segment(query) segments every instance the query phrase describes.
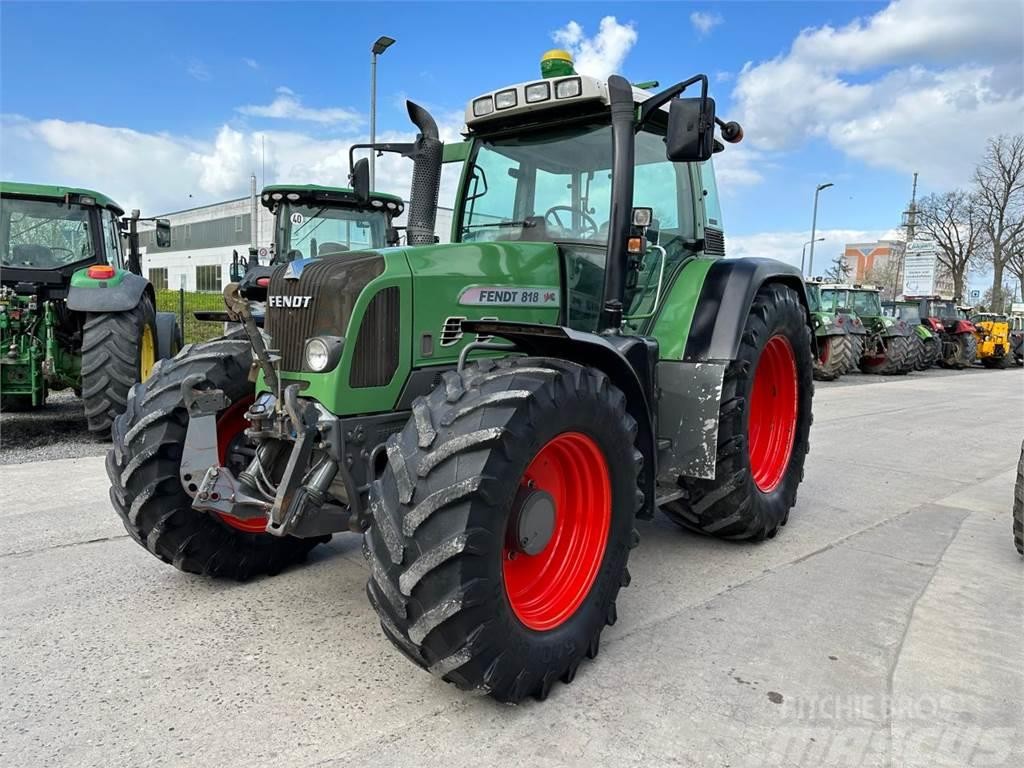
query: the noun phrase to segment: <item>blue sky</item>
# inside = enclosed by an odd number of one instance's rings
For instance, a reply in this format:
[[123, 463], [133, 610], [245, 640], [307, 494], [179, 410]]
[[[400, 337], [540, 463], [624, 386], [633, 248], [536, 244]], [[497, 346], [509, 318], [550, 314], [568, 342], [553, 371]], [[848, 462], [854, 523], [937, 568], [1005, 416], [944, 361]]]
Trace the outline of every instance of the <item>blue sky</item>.
[[[897, 0], [891, 3], [827, 2], [627, 3], [4, 3], [0, 8], [0, 171], [4, 178], [82, 184], [99, 188], [126, 204], [164, 211], [245, 194], [250, 171], [259, 170], [260, 146], [267, 146], [267, 179], [343, 184], [348, 143], [367, 138], [369, 44], [382, 33], [399, 40], [379, 61], [378, 134], [397, 137], [410, 131], [402, 102], [406, 96], [429, 106], [453, 138], [465, 100], [483, 91], [537, 76], [539, 55], [560, 40], [576, 50], [580, 65], [615, 70], [634, 80], [659, 79], [663, 84], [707, 71], [720, 115], [744, 120], [747, 140], [717, 158], [732, 251], [796, 259], [809, 230], [814, 186], [824, 180], [836, 184], [822, 196], [818, 225], [828, 240], [818, 246], [828, 257], [840, 252], [844, 241], [880, 235], [897, 225], [917, 169], [923, 193], [967, 184], [986, 137], [1024, 125], [1021, 5], [1014, 2]], [[379, 185], [406, 194], [405, 166], [400, 161], [379, 166]]]

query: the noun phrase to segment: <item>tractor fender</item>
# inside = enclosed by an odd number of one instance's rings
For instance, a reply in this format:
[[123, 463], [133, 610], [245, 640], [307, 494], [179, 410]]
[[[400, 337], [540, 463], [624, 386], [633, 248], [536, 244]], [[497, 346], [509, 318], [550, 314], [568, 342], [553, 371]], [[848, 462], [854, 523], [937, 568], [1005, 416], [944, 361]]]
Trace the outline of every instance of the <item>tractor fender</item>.
[[976, 329], [974, 325], [968, 321], [964, 320], [957, 320], [951, 330], [947, 325], [947, 331], [955, 334], [964, 333], [975, 333]]
[[637, 421], [637, 448], [642, 454], [645, 468], [641, 473], [641, 489], [644, 494], [643, 504], [637, 514], [644, 519], [653, 518], [655, 493], [656, 443], [653, 412], [656, 363], [659, 355], [657, 341], [647, 337], [594, 334], [575, 330], [568, 327], [505, 321], [466, 320], [461, 323], [464, 332], [495, 336], [512, 342], [518, 349], [529, 355], [562, 359], [601, 370], [626, 396], [626, 411]]
[[[759, 257], [737, 259], [720, 259], [710, 267], [704, 280], [699, 298], [696, 304], [683, 358], [684, 362], [728, 361], [736, 358], [751, 305], [759, 289], [766, 283], [772, 282], [784, 284], [796, 291], [804, 308], [809, 327], [811, 316], [804, 281], [798, 268], [777, 260]], [[817, 354], [815, 337], [812, 333], [812, 353]]]
[[129, 272], [115, 283], [98, 282], [95, 286], [70, 286], [67, 301], [67, 306], [70, 310], [94, 313], [127, 311], [136, 307], [144, 294], [148, 292], [152, 301], [152, 289], [147, 279]]

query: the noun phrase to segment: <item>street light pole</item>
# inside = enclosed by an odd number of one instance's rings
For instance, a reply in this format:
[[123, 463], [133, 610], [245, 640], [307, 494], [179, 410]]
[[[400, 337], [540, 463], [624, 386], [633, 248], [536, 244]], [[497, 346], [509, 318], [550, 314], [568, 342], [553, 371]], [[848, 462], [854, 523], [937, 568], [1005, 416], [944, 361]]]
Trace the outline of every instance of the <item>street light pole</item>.
[[[376, 81], [377, 57], [395, 42], [393, 38], [382, 36], [376, 40], [371, 49], [371, 89], [370, 112], [370, 144], [375, 143], [376, 131]], [[375, 189], [375, 162], [376, 152], [371, 150], [369, 161], [369, 186], [371, 191]]]
[[816, 188], [814, 201], [814, 205], [812, 221], [812, 228], [810, 246], [811, 246], [808, 267], [808, 272], [813, 273], [814, 246], [816, 230], [816, 220], [819, 192], [834, 185], [830, 181], [829, 183], [819, 184]]
[[[826, 240], [823, 236], [813, 241], [808, 241], [803, 244], [801, 262], [801, 273], [804, 274], [804, 269], [807, 245], [812, 244], [812, 242], [818, 242]], [[812, 275], [806, 275], [809, 277]]]

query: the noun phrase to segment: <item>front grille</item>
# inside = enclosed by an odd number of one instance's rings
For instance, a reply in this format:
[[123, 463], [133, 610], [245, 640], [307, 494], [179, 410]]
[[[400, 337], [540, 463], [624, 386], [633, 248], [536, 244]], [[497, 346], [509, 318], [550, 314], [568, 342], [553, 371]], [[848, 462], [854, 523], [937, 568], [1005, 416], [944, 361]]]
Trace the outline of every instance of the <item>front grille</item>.
[[[306, 340], [313, 336], [324, 335], [345, 336], [356, 300], [363, 288], [384, 271], [384, 260], [378, 254], [356, 254], [349, 253], [307, 262], [294, 262], [280, 266], [272, 273], [269, 284], [265, 326], [272, 339], [272, 347], [282, 355], [281, 367], [283, 371], [301, 371], [303, 367], [303, 351]], [[298, 278], [286, 277], [298, 273]]]
[[713, 228], [705, 228], [704, 234], [705, 238], [705, 253], [712, 255], [725, 256], [725, 245], [724, 234], [721, 230]]
[[383, 386], [388, 384], [397, 369], [399, 360], [400, 324], [400, 292], [396, 285], [381, 290], [373, 297], [362, 318], [353, 356], [350, 377], [350, 387], [357, 388]]

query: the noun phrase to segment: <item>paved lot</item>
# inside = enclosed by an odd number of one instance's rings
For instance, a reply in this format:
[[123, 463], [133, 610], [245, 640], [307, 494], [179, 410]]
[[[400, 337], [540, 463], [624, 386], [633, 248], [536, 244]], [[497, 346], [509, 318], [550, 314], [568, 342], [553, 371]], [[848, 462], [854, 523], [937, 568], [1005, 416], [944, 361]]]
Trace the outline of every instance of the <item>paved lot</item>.
[[818, 387], [807, 477], [789, 525], [775, 541], [737, 546], [689, 535], [661, 520], [645, 524], [631, 564], [633, 584], [619, 599], [619, 622], [605, 634], [599, 659], [583, 666], [573, 686], [556, 686], [547, 702], [508, 707], [462, 694], [414, 668], [383, 639], [362, 591], [366, 575], [357, 537], [346, 536], [319, 550], [307, 567], [244, 586], [197, 580], [161, 564], [128, 539], [108, 504], [100, 457], [0, 466], [0, 513], [6, 534], [0, 543], [0, 764], [14, 766], [495, 766], [1024, 765], [1024, 568], [1009, 535], [1012, 482], [1024, 427], [1024, 371], [978, 371], [949, 375], [936, 371], [893, 380], [859, 376]]

